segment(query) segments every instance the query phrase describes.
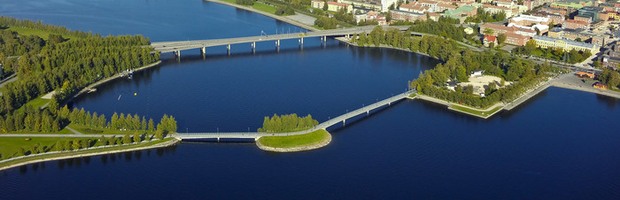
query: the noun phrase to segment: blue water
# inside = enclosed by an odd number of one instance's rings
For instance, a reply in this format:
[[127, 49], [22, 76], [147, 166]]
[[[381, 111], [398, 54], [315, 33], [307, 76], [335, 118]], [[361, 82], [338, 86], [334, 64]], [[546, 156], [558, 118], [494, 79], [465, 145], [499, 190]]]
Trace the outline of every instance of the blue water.
[[[342, 128], [332, 129], [333, 141], [329, 146], [315, 151], [287, 154], [279, 154], [260, 151], [252, 144], [184, 143], [173, 148], [44, 163], [0, 172], [0, 199], [259, 199], [592, 199], [620, 199], [620, 139], [617, 122], [620, 118], [619, 101], [591, 94], [555, 88], [551, 88], [512, 112], [504, 112], [486, 121], [452, 112], [438, 105], [417, 101], [405, 101]], [[408, 80], [434, 65], [437, 61], [418, 55], [390, 50], [354, 48], [331, 41], [323, 47], [318, 40], [309, 40], [301, 51], [295, 41], [286, 41], [278, 53], [270, 43], [260, 43], [257, 54], [251, 54], [249, 44], [233, 46], [233, 55], [227, 56], [224, 48], [212, 48], [204, 61], [195, 50], [184, 52], [180, 62], [173, 59], [171, 55], [164, 55], [164, 65], [100, 88], [97, 92], [76, 100], [75, 105], [98, 113], [131, 112], [158, 118], [165, 113], [174, 115], [179, 122], [179, 131], [235, 131], [254, 130], [261, 125], [263, 116], [278, 113], [311, 114], [321, 121], [403, 91]], [[0, 14], [38, 20], [103, 34], [143, 34], [157, 41], [216, 38], [258, 34], [262, 30], [294, 30], [298, 28], [262, 16], [199, 0], [113, 1], [88, 0], [46, 1], [29, 0], [16, 2], [0, 0]]]

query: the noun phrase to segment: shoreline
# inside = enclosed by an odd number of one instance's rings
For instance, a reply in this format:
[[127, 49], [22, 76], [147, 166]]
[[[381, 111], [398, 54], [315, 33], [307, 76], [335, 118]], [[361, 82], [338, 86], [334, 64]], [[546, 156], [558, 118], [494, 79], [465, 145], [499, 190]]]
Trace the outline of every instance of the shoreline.
[[235, 4], [227, 2], [216, 0], [202, 0], [206, 2], [211, 2], [229, 6], [241, 9], [259, 14], [287, 23], [293, 25], [312, 31], [316, 31], [320, 30], [310, 25], [288, 18], [285, 16], [280, 16], [262, 11], [254, 9], [254, 8], [242, 5]]
[[412, 51], [408, 49], [399, 48], [391, 46], [386, 45], [374, 46], [361, 46], [354, 43], [349, 42], [349, 39], [347, 39], [344, 37], [336, 37], [335, 39], [346, 44], [360, 48], [382, 48], [396, 50], [404, 51], [406, 52], [418, 54], [429, 57], [434, 59], [441, 60], [441, 59], [431, 56], [430, 55], [425, 53]]
[[[38, 163], [50, 161], [62, 160], [74, 158], [90, 157], [95, 156], [111, 154], [129, 152], [168, 147], [178, 144], [181, 141], [173, 138], [169, 141], [165, 141], [161, 143], [154, 144], [141, 147], [123, 149], [108, 151], [88, 153], [81, 154], [80, 151], [85, 151], [96, 150], [96, 148], [85, 149], [74, 151], [63, 151], [49, 152], [46, 154], [39, 154], [31, 156], [25, 157], [26, 156], [18, 157], [13, 160], [8, 160], [0, 161], [0, 163], [4, 162], [13, 161], [21, 159], [32, 158], [36, 158], [42, 156], [59, 154], [68, 153], [77, 153], [74, 155], [69, 155], [47, 158], [36, 159], [23, 162], [20, 162], [6, 166], [0, 167], [0, 171], [6, 170], [17, 167]], [[117, 147], [123, 147], [122, 146], [112, 146], [108, 148]], [[101, 148], [105, 149], [106, 147]]]
[[[75, 98], [76, 98], [86, 93], [90, 90], [96, 87], [107, 83], [117, 79], [121, 77], [122, 73], [118, 73], [110, 77], [100, 80], [85, 87], [76, 94], [71, 98], [66, 100], [66, 102], [70, 101]], [[163, 62], [159, 59], [158, 61], [145, 66], [140, 67], [133, 70], [134, 72], [138, 72], [143, 70], [157, 66]]]
[[264, 145], [258, 140], [255, 141], [257, 147], [261, 150], [269, 152], [287, 153], [296, 152], [308, 151], [318, 149], [326, 146], [331, 143], [332, 139], [332, 134], [326, 131], [328, 133], [327, 134], [326, 138], [319, 142], [314, 144], [286, 148], [272, 147]]

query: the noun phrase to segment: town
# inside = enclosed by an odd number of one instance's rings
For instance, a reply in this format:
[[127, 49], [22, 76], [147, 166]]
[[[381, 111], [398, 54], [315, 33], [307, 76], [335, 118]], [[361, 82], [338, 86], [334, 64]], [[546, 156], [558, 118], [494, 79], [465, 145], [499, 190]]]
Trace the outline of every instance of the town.
[[[469, 0], [425, 0], [411, 1], [393, 0], [371, 1], [341, 0], [328, 2], [320, 0], [312, 0], [312, 8], [336, 12], [345, 11], [354, 16], [355, 22], [366, 24], [372, 22], [379, 25], [398, 24], [417, 21], [432, 20], [436, 21], [443, 17], [458, 20], [459, 24], [463, 26], [466, 34], [471, 35], [475, 33], [479, 43], [487, 47], [499, 47], [510, 52], [518, 47], [526, 46], [529, 40], [533, 40], [536, 47], [547, 49], [560, 49], [566, 52], [574, 50], [590, 56], [583, 58], [578, 63], [580, 67], [603, 66], [614, 68], [620, 63], [620, 54], [616, 52], [615, 44], [618, 39], [618, 33], [620, 3], [607, 3], [603, 1], [572, 1], [568, 2], [548, 0], [521, 0], [517, 1], [505, 0], [483, 0], [479, 1]], [[561, 56], [560, 61], [566, 61], [571, 57]]]

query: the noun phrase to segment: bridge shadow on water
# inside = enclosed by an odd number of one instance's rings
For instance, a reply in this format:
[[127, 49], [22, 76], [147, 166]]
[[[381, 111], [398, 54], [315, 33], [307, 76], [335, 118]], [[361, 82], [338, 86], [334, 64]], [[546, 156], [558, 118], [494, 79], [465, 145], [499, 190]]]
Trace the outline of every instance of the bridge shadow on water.
[[186, 143], [227, 143], [231, 144], [248, 143], [254, 143], [255, 141], [254, 139], [250, 138], [226, 138], [216, 139], [210, 138], [212, 139], [185, 139], [181, 142]]
[[[15, 169], [19, 171], [19, 175], [25, 175], [29, 173], [36, 173], [41, 172], [42, 174], [49, 165], [53, 167], [54, 163], [59, 170], [69, 169], [74, 169], [93, 164], [107, 165], [117, 163], [127, 163], [132, 162], [135, 160], [139, 161], [141, 159], [155, 156], [160, 157], [174, 154], [176, 151], [177, 145], [154, 149], [150, 149], [126, 152], [107, 154], [95, 156], [89, 156], [74, 158], [69, 158], [60, 160], [43, 162], [24, 165]], [[1, 175], [7, 175], [9, 170], [5, 170]], [[99, 161], [95, 161], [98, 157]]]
[[319, 51], [328, 48], [332, 48], [347, 45], [336, 41], [328, 42], [326, 44], [322, 44], [318, 46], [312, 45], [302, 47], [298, 46], [294, 46], [280, 47], [280, 49], [274, 48], [263, 49], [257, 50], [253, 52], [249, 49], [240, 50], [237, 52], [233, 51], [230, 55], [225, 52], [221, 52], [217, 51], [222, 49], [213, 50], [218, 52], [216, 53], [207, 53], [205, 57], [202, 56], [198, 50], [188, 50], [183, 53], [180, 59], [179, 59], [171, 53], [165, 53], [161, 55], [162, 64], [187, 63], [194, 63], [212, 60], [218, 60], [234, 58], [239, 58], [248, 57], [280, 54], [284, 55], [297, 54], [302, 54], [305, 52]]

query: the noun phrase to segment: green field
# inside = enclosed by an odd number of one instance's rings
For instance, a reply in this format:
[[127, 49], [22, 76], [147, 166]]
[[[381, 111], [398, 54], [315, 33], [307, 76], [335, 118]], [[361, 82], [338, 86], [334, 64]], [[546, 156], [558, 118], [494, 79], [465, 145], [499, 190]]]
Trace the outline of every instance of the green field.
[[260, 11], [266, 12], [271, 14], [275, 14], [275, 13], [277, 9], [275, 7], [265, 4], [261, 2], [257, 2], [251, 7], [253, 8]]
[[31, 106], [33, 108], [42, 108], [40, 107], [44, 106], [52, 100], [48, 99], [44, 99], [40, 97], [37, 98], [32, 100], [25, 104], [25, 106]]
[[17, 137], [13, 138], [0, 138], [0, 153], [2, 156], [0, 159], [1, 160], [8, 158], [9, 156], [13, 156], [20, 151], [20, 148], [28, 149], [32, 149], [32, 147], [38, 144], [42, 146], [46, 146], [45, 150], [49, 150], [57, 141], [65, 141], [74, 140], [80, 138], [30, 138], [30, 140], [26, 140], [26, 137]]
[[[45, 40], [47, 40], [50, 34], [55, 34], [52, 32], [28, 28], [20, 27], [9, 27], [8, 30], [14, 31], [19, 33], [21, 35], [35, 35]], [[73, 37], [60, 34], [64, 37], [62, 38], [71, 39], [76, 39]]]
[[318, 130], [313, 132], [301, 135], [285, 136], [270, 136], [262, 137], [257, 141], [264, 146], [278, 148], [289, 148], [307, 146], [315, 145], [327, 139], [331, 135], [325, 130]]
[[461, 106], [454, 104], [453, 104], [448, 108], [450, 109], [472, 115], [484, 118], [486, 118], [490, 116], [503, 107], [499, 106], [498, 106], [488, 111], [483, 111], [466, 107]]
[[[26, 162], [34, 160], [45, 159], [49, 158], [60, 157], [76, 155], [94, 153], [112, 151], [118, 150], [138, 148], [143, 147], [150, 146], [154, 145], [173, 140], [173, 138], [167, 138], [167, 139], [150, 142], [144, 142], [137, 144], [119, 146], [109, 147], [98, 149], [91, 149], [76, 151], [65, 152], [45, 155], [36, 156], [19, 159], [4, 163], [0, 163], [0, 167], [2, 167], [19, 163]], [[0, 141], [4, 141], [5, 137]], [[58, 139], [56, 138], [54, 142]], [[19, 138], [22, 139], [24, 138]], [[2, 145], [3, 147], [3, 142]]]

